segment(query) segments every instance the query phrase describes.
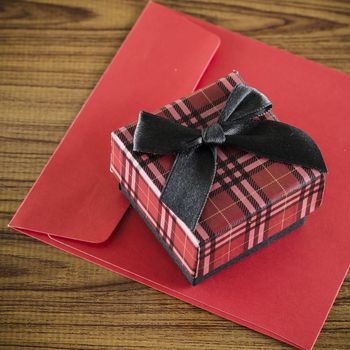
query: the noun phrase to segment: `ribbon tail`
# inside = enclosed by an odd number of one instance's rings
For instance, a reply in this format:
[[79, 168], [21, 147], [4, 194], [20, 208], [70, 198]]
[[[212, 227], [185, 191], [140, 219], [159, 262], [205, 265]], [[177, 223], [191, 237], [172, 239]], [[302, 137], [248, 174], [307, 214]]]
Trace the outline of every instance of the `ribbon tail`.
[[177, 216], [193, 231], [200, 217], [209, 194], [210, 189], [214, 179], [216, 171], [216, 146], [203, 145], [187, 153], [182, 153], [178, 154], [161, 196], [161, 201], [167, 205], [174, 213]]
[[268, 120], [264, 120], [250, 124], [242, 134], [230, 135], [226, 135], [226, 142], [245, 150], [270, 159], [290, 164], [296, 164], [304, 167], [317, 169], [321, 172], [326, 172], [327, 169], [321, 153], [318, 147], [309, 135], [299, 129], [287, 124], [280, 122]]

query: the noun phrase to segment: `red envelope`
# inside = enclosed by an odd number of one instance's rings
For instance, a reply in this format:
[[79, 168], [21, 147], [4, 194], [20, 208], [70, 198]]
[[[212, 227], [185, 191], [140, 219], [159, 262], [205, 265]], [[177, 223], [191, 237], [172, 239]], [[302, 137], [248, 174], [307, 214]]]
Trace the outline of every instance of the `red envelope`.
[[[350, 187], [347, 180], [350, 172], [349, 153], [350, 147], [349, 104], [350, 78], [344, 74], [240, 35], [173, 11], [151, 2], [146, 8], [22, 204], [9, 225], [14, 229], [206, 310], [302, 349], [311, 349], [320, 331], [348, 269], [350, 241], [348, 231]], [[309, 217], [303, 227], [194, 287], [187, 282], [175, 264], [120, 193], [113, 175], [109, 173], [110, 131], [136, 119], [139, 110], [153, 110], [225, 75], [233, 69], [238, 69], [249, 84], [264, 92], [274, 102], [274, 111], [281, 120], [301, 128], [310, 134], [322, 149], [329, 171], [323, 207]]]

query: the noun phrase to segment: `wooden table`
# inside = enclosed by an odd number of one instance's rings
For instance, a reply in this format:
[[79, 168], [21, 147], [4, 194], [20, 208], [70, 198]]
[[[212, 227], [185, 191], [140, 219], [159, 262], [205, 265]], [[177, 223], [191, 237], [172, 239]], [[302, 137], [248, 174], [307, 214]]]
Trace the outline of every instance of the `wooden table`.
[[[26, 1], [0, 0], [0, 145], [1, 199], [0, 216], [2, 233], [0, 244], [0, 349], [112, 349], [119, 348], [196, 349], [286, 349], [291, 347], [203, 311], [19, 234], [8, 231], [6, 225], [87, 97], [126, 36], [144, 6], [146, 1], [127, 0], [119, 1], [40, 0]], [[317, 0], [269, 1], [226, 0], [187, 1], [159, 1], [179, 10], [341, 70], [350, 73], [350, 1]], [[350, 349], [349, 329], [350, 281], [349, 276], [342, 288], [315, 347], [317, 349]]]

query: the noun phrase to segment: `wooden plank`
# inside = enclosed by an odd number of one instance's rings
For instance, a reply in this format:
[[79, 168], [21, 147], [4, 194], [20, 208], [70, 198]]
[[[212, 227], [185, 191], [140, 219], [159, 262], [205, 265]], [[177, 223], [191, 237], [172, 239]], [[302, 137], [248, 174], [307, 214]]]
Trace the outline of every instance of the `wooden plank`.
[[[145, 5], [145, 1], [129, 0], [80, 1], [76, 0], [42, 0], [24, 1], [0, 0], [0, 201], [1, 240], [0, 245], [0, 349], [113, 349], [117, 348], [174, 349], [286, 349], [290, 347], [272, 339], [215, 316], [21, 235], [7, 230], [6, 225], [104, 70]], [[350, 74], [350, 2], [345, 0], [294, 0], [286, 1], [268, 0], [234, 0], [179, 1], [170, 0], [159, 2], [176, 9], [314, 60]], [[342, 288], [314, 349], [350, 349], [349, 329], [350, 282], [349, 276]]]

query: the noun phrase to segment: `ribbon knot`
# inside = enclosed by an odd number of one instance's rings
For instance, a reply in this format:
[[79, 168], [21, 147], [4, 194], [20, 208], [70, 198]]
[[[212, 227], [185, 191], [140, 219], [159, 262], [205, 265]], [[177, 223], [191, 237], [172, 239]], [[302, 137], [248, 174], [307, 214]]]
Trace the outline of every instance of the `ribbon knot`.
[[224, 131], [219, 123], [215, 123], [208, 127], [202, 129], [202, 138], [204, 143], [209, 145], [211, 144], [216, 145], [220, 145], [224, 143], [225, 143], [226, 139]]
[[316, 169], [322, 172], [327, 172], [325, 164], [320, 151], [314, 141], [303, 131], [290, 125], [275, 120], [260, 120], [256, 117], [262, 115], [272, 107], [271, 103], [266, 96], [257, 90], [239, 83], [231, 92], [224, 107], [221, 111], [217, 122], [210, 126], [201, 130], [191, 127], [185, 127], [173, 121], [145, 112], [140, 113], [134, 136], [133, 151], [162, 155], [171, 153], [177, 155], [171, 171], [168, 177], [160, 198], [190, 229], [194, 230], [208, 197], [216, 172], [217, 146], [224, 147], [230, 145], [269, 159]]

